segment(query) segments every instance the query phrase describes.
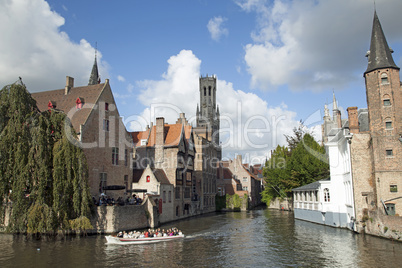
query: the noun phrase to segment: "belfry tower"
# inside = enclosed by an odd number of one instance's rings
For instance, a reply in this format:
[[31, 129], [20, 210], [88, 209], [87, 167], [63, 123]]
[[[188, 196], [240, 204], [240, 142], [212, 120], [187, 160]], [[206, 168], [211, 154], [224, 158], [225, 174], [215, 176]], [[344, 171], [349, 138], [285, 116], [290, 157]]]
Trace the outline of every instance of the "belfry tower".
[[216, 104], [216, 93], [217, 89], [216, 84], [216, 76], [211, 76], [210, 78], [207, 74], [206, 78], [201, 76], [199, 80], [200, 102], [200, 108], [197, 104], [196, 121], [197, 127], [205, 127], [207, 131], [207, 139], [212, 142], [217, 146], [219, 146], [219, 140], [220, 118], [219, 108]]

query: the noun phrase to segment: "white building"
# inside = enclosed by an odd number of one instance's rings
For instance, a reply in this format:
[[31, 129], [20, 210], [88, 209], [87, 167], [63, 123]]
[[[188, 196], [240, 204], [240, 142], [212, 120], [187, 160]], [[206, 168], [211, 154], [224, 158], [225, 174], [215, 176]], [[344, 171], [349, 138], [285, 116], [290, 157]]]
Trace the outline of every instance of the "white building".
[[345, 119], [342, 123], [341, 114], [337, 107], [334, 95], [333, 121], [329, 116], [329, 112], [327, 107], [325, 107], [325, 112], [323, 128], [323, 138], [329, 158], [330, 170], [330, 178], [316, 182], [293, 189], [294, 203], [294, 212], [295, 218], [335, 227], [347, 228], [353, 230], [355, 217], [354, 211], [352, 173], [351, 174], [350, 140], [352, 136], [349, 132], [348, 123]]

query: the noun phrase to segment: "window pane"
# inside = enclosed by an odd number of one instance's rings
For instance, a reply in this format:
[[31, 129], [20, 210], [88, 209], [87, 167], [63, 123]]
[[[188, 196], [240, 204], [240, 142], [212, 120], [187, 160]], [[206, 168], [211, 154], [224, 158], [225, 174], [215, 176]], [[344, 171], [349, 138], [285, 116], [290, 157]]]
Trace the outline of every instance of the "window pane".
[[385, 106], [390, 106], [391, 104], [390, 100], [388, 99], [387, 99], [383, 100], [384, 107]]
[[386, 122], [386, 129], [391, 129], [392, 127], [392, 122]]

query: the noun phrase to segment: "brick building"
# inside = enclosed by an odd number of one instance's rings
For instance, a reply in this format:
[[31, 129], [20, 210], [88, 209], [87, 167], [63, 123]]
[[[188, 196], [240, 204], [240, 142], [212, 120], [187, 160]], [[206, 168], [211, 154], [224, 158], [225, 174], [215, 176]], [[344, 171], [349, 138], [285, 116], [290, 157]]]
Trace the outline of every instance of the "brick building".
[[91, 194], [95, 199], [99, 197], [100, 193], [104, 193], [114, 198], [123, 197], [132, 179], [131, 157], [133, 149], [131, 138], [124, 125], [118, 111], [108, 79], [106, 79], [104, 83], [100, 83], [97, 67], [96, 57], [90, 77], [88, 85], [76, 87], [74, 85], [74, 78], [67, 76], [64, 89], [45, 91], [36, 93], [32, 93], [32, 97], [36, 100], [38, 108], [42, 111], [56, 109], [65, 112], [69, 118], [78, 136], [80, 145], [83, 149], [87, 160], [89, 176], [88, 178]]
[[164, 198], [160, 187], [156, 194], [163, 203], [162, 210], [172, 216], [161, 218], [161, 222], [164, 220], [169, 221], [198, 214], [199, 202], [193, 189], [195, 188], [194, 167], [194, 158], [195, 154], [194, 139], [192, 128], [185, 119], [184, 114], [181, 114], [179, 120], [174, 124], [166, 124], [163, 117], [156, 118], [156, 125], [146, 129], [145, 131], [131, 132], [132, 139], [135, 145], [134, 160], [133, 188], [150, 190], [157, 181], [151, 181], [146, 188], [140, 181], [144, 177], [143, 172], [147, 167], [154, 169], [163, 171], [173, 190], [173, 207], [165, 203], [167, 196]]
[[368, 110], [368, 117], [369, 127], [368, 131], [364, 131], [360, 128], [357, 107], [348, 107], [350, 131], [353, 135], [351, 148], [356, 210], [356, 218], [361, 220], [367, 217], [368, 212], [378, 210], [381, 214], [392, 215], [402, 215], [402, 197], [400, 193], [402, 185], [402, 93], [399, 68], [394, 62], [392, 55], [392, 50], [388, 45], [376, 12], [374, 13], [370, 50], [367, 54], [368, 60], [367, 70], [364, 72]]
[[263, 182], [262, 173], [260, 177], [261, 166], [254, 167], [247, 164], [242, 164], [242, 155], [237, 155], [234, 160], [224, 161], [219, 162], [217, 171], [218, 177], [218, 193], [221, 193], [221, 195], [228, 194], [230, 195], [237, 194], [242, 197], [246, 194], [248, 195], [248, 208], [252, 208], [261, 204], [261, 194], [263, 187], [262, 180]]

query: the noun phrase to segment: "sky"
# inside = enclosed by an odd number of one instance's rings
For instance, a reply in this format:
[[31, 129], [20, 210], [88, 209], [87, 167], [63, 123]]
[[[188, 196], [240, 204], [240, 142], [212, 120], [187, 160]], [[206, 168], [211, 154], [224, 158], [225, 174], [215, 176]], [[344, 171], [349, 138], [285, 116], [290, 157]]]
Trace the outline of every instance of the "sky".
[[366, 53], [369, 49], [373, 17], [375, 8], [390, 46], [394, 50], [393, 57], [396, 64], [402, 67], [402, 0], [369, 0], [191, 0], [136, 0], [130, 1], [86, 0], [0, 0], [0, 87], [12, 83], [21, 77], [30, 92], [34, 92], [64, 88], [66, 76], [75, 77], [75, 86], [87, 85], [96, 53], [101, 80], [109, 79], [116, 103], [128, 131], [142, 130], [161, 115], [169, 123], [175, 123], [181, 112], [193, 123], [199, 96], [199, 77], [216, 75], [217, 79], [217, 101], [221, 115], [223, 158], [231, 158], [242, 153], [244, 162], [255, 163], [265, 159], [277, 145], [286, 145], [285, 135], [292, 135], [292, 130], [301, 120], [311, 130], [317, 140], [321, 141], [320, 126], [326, 103], [331, 110], [334, 92], [343, 118], [347, 117], [346, 108], [352, 106], [367, 107], [363, 74], [367, 67]]

